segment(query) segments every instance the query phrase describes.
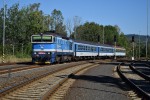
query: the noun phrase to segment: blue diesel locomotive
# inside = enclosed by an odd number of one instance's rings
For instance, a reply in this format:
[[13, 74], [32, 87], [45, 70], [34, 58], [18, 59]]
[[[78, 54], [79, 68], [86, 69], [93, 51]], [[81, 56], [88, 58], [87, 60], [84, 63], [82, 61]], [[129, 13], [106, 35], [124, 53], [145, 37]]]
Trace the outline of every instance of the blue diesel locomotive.
[[122, 57], [126, 56], [125, 49], [120, 47], [114, 48], [113, 46], [97, 44], [83, 41], [71, 40], [73, 39], [68, 38], [58, 34], [49, 32], [47, 32], [43, 34], [33, 35], [31, 36], [32, 50], [32, 62], [35, 63], [58, 63], [66, 61], [70, 61], [84, 59], [98, 58], [107, 57], [112, 57], [117, 56], [117, 57], [121, 56]]

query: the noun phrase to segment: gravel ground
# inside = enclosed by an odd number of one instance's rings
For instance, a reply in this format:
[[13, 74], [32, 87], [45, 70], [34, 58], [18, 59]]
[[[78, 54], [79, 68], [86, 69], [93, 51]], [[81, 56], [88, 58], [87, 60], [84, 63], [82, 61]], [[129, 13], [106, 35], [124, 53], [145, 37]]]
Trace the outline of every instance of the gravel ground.
[[82, 63], [84, 62], [71, 62], [73, 63], [60, 64], [54, 65], [50, 65], [38, 68], [36, 68], [25, 70], [20, 71], [16, 72], [13, 72], [9, 74], [10, 73], [0, 75], [0, 89], [3, 89], [9, 86], [13, 86], [15, 84], [19, 84], [17, 83], [23, 82], [27, 80], [32, 77], [32, 78], [38, 75], [40, 75], [44, 73], [51, 72], [55, 70], [64, 68], [71, 65], [77, 65]]
[[124, 84], [121, 83], [123, 82], [113, 76], [113, 69], [115, 65], [105, 64], [101, 65], [97, 66], [99, 67], [95, 67], [89, 70], [83, 74], [81, 75], [76, 75], [71, 78], [76, 79], [76, 82], [71, 86], [68, 94], [66, 95], [65, 100], [127, 100], [129, 99], [127, 95], [128, 95], [126, 87]]
[[14, 65], [6, 65], [0, 66], [0, 70], [9, 69], [17, 68], [20, 67], [25, 67], [30, 65], [24, 65], [26, 64], [22, 65], [24, 64], [20, 65], [22, 64], [18, 65], [20, 64], [16, 65], [18, 64]]

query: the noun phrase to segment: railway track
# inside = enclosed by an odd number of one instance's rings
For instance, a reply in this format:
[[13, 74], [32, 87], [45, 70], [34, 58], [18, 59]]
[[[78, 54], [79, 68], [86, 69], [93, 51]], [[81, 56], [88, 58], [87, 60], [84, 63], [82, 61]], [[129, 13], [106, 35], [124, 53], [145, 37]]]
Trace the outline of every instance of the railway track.
[[3, 74], [14, 72], [25, 70], [30, 69], [42, 67], [46, 67], [44, 65], [40, 66], [41, 65], [21, 65], [13, 64], [15, 65], [4, 66], [2, 67], [1, 65], [0, 70], [0, 75]]
[[[3, 74], [9, 73], [7, 74], [14, 72], [25, 70], [36, 68], [44, 67], [48, 65], [32, 65], [32, 64], [28, 62], [29, 63], [24, 63], [20, 64], [22, 63], [18, 64], [14, 63], [9, 64], [5, 63], [7, 64], [1, 64], [0, 67], [0, 75]], [[103, 60], [105, 61], [101, 61], [101, 63], [109, 62], [111, 60]], [[96, 60], [94, 61], [98, 61], [100, 60]]]
[[132, 71], [136, 73], [140, 76], [146, 80], [150, 82], [150, 67], [145, 64], [133, 64], [129, 66]]
[[147, 75], [139, 71], [133, 66], [132, 67], [133, 63], [132, 65], [128, 65], [120, 64], [121, 65], [117, 66], [117, 71], [119, 75], [132, 89], [143, 99], [150, 100], [150, 83], [149, 79]]
[[60, 84], [61, 84], [68, 79], [69, 75], [73, 75], [71, 74], [76, 73], [81, 70], [85, 68], [90, 67], [96, 65], [95, 63], [88, 63], [84, 64], [76, 66], [71, 66], [67, 68], [61, 69], [50, 73], [46, 73], [33, 79], [29, 81], [14, 87], [13, 87], [6, 91], [1, 92], [1, 96], [0, 94], [1, 100], [14, 100], [12, 99], [19, 100], [29, 100], [38, 99], [42, 100], [46, 98], [52, 94], [54, 90], [60, 86]]

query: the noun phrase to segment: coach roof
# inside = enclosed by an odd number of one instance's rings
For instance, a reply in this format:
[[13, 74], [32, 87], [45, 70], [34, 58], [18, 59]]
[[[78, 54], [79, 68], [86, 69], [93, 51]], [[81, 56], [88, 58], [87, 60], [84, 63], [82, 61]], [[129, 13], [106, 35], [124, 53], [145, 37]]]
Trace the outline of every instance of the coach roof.
[[73, 42], [86, 44], [99, 46], [109, 47], [113, 47], [113, 46], [105, 44], [101, 44], [92, 42], [79, 40], [72, 40], [75, 41]]

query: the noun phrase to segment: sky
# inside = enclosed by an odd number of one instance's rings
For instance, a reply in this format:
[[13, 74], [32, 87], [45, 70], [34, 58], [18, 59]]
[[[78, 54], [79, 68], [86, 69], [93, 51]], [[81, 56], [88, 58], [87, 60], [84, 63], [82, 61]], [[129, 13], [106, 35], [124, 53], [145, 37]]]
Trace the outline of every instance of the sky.
[[[60, 10], [62, 13], [64, 17], [64, 21], [65, 23], [68, 19], [73, 20], [74, 15], [75, 16], [79, 16], [82, 20], [82, 24], [83, 24], [88, 21], [89, 22], [95, 22], [101, 25], [118, 25], [123, 33], [126, 34], [137, 34], [146, 35], [147, 33], [147, 22], [148, 22], [148, 35], [150, 35], [150, 0], [149, 0], [148, 5], [149, 10], [148, 13], [149, 13], [148, 16], [149, 16], [148, 21], [147, 21], [147, 0], [5, 0], [5, 3], [10, 7], [14, 4], [19, 2], [21, 8], [30, 4], [36, 3], [40, 3], [40, 11], [41, 9], [44, 13], [45, 14], [50, 14], [51, 16], [51, 12], [55, 9]], [[4, 7], [3, 6], [3, 0], [0, 0], [0, 8]]]

